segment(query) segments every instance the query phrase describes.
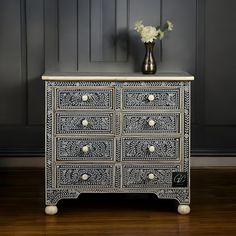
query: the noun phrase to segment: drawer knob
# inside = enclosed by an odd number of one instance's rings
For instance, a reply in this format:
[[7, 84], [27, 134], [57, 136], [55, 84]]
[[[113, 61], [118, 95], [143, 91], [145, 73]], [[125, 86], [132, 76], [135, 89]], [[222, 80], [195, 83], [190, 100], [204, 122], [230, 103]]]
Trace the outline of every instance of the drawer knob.
[[88, 180], [90, 176], [87, 174], [83, 174], [81, 177], [82, 180]]
[[87, 127], [89, 123], [88, 120], [84, 119], [83, 121], [82, 119], [82, 125], [85, 127]]
[[85, 153], [88, 153], [89, 151], [89, 147], [90, 146], [86, 145], [82, 147], [82, 151]]
[[155, 121], [151, 119], [151, 120], [148, 121], [149, 126], [153, 127], [156, 123]]
[[82, 101], [86, 102], [86, 100], [87, 102], [89, 98], [88, 95], [82, 95]]
[[153, 180], [155, 177], [156, 176], [152, 173], [151, 173], [149, 174], [148, 175], [148, 179]]
[[150, 150], [148, 151], [152, 153], [155, 152], [155, 146], [149, 146], [148, 150]]
[[148, 99], [150, 102], [154, 100], [155, 99], [154, 95], [150, 94], [149, 96], [148, 94]]

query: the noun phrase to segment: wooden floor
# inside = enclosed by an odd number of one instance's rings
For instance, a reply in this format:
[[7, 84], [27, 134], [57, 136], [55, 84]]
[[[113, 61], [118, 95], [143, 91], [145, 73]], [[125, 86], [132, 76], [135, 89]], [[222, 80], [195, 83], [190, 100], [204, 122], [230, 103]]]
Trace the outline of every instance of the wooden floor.
[[55, 216], [46, 216], [44, 213], [44, 171], [37, 169], [0, 169], [0, 184], [1, 188], [0, 201], [0, 235], [66, 235], [107, 235], [146, 236], [151, 235], [155, 236], [174, 235], [195, 235], [199, 236], [208, 235], [220, 235], [225, 236], [232, 235], [236, 236], [236, 169], [206, 170], [192, 170], [192, 195], [191, 214], [187, 216], [177, 215], [175, 201], [169, 200], [159, 200], [153, 195], [100, 194], [86, 194], [82, 195], [76, 200], [63, 200], [58, 204], [59, 210], [59, 214]]

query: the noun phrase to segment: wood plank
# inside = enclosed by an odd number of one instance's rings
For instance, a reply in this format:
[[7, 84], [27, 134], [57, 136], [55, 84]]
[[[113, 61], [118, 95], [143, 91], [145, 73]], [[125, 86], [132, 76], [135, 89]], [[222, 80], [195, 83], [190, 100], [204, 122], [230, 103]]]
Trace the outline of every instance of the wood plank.
[[76, 200], [64, 200], [59, 203], [59, 214], [55, 216], [46, 216], [44, 213], [44, 171], [41, 169], [6, 169], [0, 169], [0, 185], [1, 189], [0, 202], [0, 215], [1, 235], [73, 235], [116, 235], [120, 236], [127, 235], [131, 236], [136, 235], [166, 235], [170, 236], [183, 235], [221, 235], [234, 236], [236, 233], [236, 188], [235, 183], [236, 169], [220, 169], [192, 170], [192, 202], [191, 206], [192, 212], [186, 216], [181, 216], [176, 213], [176, 208], [175, 201], [171, 200], [158, 200], [154, 195], [142, 194], [83, 194]]

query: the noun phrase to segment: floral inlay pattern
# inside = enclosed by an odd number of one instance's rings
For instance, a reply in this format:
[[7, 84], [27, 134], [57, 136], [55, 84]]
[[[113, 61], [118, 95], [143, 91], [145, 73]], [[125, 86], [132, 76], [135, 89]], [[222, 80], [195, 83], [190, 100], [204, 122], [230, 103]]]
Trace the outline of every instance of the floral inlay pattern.
[[[114, 150], [113, 143], [114, 141], [111, 139], [92, 139], [85, 138], [81, 139], [75, 138], [61, 138], [57, 139], [57, 160], [83, 160], [90, 161], [94, 160], [105, 161], [112, 160], [113, 158], [113, 154]], [[85, 152], [83, 151], [83, 147], [87, 147], [89, 151]]]
[[[57, 107], [61, 109], [71, 109], [75, 108], [80, 109], [92, 109], [92, 108], [96, 109], [101, 108], [105, 109], [106, 108], [112, 108], [112, 103], [113, 99], [112, 94], [112, 90], [100, 90], [96, 91], [90, 90], [73, 89], [68, 89], [66, 90], [58, 90], [57, 93]], [[86, 96], [87, 100], [83, 102], [83, 96]]]
[[[159, 114], [153, 113], [155, 114], [147, 113], [142, 115], [141, 113], [137, 114], [133, 114], [129, 113], [131, 114], [125, 114], [124, 117], [124, 132], [127, 133], [151, 133], [153, 132], [162, 133], [179, 132], [179, 114], [177, 113], [171, 114], [167, 113]], [[148, 122], [151, 120], [155, 121], [155, 125], [154, 126], [150, 126]]]
[[[88, 188], [91, 186], [98, 186], [107, 188], [108, 187], [112, 187], [113, 181], [113, 176], [112, 178], [113, 171], [112, 167], [106, 166], [92, 166], [94, 167], [86, 166], [71, 166], [67, 165], [69, 166], [58, 166], [57, 169], [57, 176], [58, 178], [57, 183], [58, 187], [69, 186], [82, 186]], [[86, 180], [83, 179], [83, 175], [84, 175], [88, 176]]]
[[[124, 108], [131, 109], [135, 109], [139, 108], [146, 109], [154, 108], [169, 109], [179, 109], [179, 90], [161, 90], [157, 91], [155, 90], [153, 91], [149, 89], [150, 90], [124, 90]], [[148, 99], [150, 95], [153, 96], [153, 100], [151, 101]]]
[[[141, 161], [150, 160], [167, 160], [165, 161], [175, 160], [179, 159], [179, 140], [175, 138], [158, 139], [132, 138], [127, 138], [122, 142], [124, 142], [123, 147], [124, 145], [123, 152], [124, 152], [123, 156], [123, 160], [143, 160]], [[155, 148], [153, 152], [150, 152], [149, 149], [151, 147]]]

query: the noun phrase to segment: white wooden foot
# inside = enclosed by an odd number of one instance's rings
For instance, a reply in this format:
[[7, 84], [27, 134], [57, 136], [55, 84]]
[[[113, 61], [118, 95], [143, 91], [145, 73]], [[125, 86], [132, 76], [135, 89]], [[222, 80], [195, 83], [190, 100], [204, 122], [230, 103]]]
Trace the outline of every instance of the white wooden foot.
[[190, 206], [188, 205], [179, 205], [178, 208], [178, 213], [182, 215], [186, 215], [190, 213]]
[[57, 206], [46, 206], [45, 209], [45, 213], [48, 215], [53, 215], [57, 214], [58, 210]]

